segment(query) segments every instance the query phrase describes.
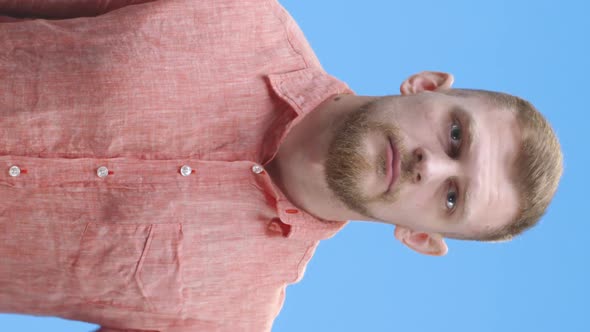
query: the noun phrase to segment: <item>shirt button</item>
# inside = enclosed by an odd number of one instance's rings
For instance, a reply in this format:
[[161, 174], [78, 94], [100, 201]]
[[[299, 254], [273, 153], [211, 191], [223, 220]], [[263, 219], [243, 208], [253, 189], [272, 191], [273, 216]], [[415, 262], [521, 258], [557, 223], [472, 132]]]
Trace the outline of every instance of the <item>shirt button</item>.
[[252, 171], [257, 174], [259, 174], [263, 172], [264, 170], [262, 166], [258, 165], [254, 165], [252, 168]]
[[97, 173], [98, 177], [103, 178], [107, 176], [109, 171], [108, 172], [108, 168], [104, 166], [102, 166], [97, 169]]
[[182, 176], [188, 176], [192, 173], [192, 169], [191, 167], [187, 165], [183, 165], [180, 171]]
[[9, 175], [12, 177], [16, 177], [20, 175], [21, 171], [19, 167], [17, 166], [11, 166], [9, 170]]

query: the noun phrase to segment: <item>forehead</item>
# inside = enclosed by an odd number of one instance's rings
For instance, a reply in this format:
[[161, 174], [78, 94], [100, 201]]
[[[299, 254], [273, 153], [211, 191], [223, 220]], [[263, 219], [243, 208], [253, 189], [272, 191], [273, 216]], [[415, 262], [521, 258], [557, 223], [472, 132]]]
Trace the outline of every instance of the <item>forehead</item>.
[[466, 116], [470, 119], [471, 126], [470, 131], [473, 140], [465, 154], [465, 169], [467, 189], [465, 221], [469, 232], [476, 233], [498, 228], [509, 222], [517, 213], [519, 205], [519, 196], [513, 180], [514, 170], [514, 165], [520, 147], [521, 131], [514, 111], [503, 108], [478, 97], [458, 97], [457, 101], [465, 111]]

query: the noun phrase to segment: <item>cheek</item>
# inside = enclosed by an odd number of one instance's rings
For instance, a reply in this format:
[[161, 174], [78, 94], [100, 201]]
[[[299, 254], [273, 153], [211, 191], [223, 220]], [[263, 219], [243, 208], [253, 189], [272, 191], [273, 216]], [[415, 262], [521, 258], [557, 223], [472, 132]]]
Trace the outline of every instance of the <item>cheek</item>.
[[408, 186], [414, 186], [412, 185], [405, 184], [405, 187], [400, 192], [398, 200], [394, 203], [395, 211], [402, 211], [411, 217], [423, 216], [430, 213], [433, 209], [433, 204], [434, 204], [432, 196], [423, 188], [416, 188], [418, 187], [408, 188]]

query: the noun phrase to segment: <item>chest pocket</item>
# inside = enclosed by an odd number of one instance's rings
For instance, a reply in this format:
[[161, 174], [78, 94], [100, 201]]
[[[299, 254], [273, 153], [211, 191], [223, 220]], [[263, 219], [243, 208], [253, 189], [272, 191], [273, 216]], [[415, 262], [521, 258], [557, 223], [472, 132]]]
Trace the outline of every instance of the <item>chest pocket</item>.
[[80, 250], [73, 264], [73, 270], [83, 302], [98, 305], [125, 308], [134, 310], [163, 313], [179, 313], [184, 307], [182, 272], [182, 225], [178, 223], [166, 224], [134, 224], [88, 223], [81, 237]]

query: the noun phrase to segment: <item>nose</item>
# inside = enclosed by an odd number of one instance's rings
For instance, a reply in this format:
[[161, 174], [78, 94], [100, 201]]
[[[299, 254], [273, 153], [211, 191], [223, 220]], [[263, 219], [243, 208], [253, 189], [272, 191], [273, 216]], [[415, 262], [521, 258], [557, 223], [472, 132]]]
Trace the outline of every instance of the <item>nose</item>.
[[458, 165], [457, 161], [451, 158], [445, 153], [440, 154], [434, 153], [422, 148], [416, 148], [412, 153], [412, 159], [410, 173], [411, 171], [411, 178], [413, 183], [426, 183], [434, 181], [443, 181], [452, 176], [456, 175], [458, 171]]

